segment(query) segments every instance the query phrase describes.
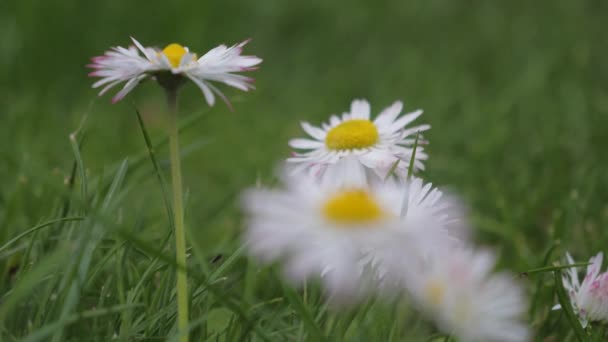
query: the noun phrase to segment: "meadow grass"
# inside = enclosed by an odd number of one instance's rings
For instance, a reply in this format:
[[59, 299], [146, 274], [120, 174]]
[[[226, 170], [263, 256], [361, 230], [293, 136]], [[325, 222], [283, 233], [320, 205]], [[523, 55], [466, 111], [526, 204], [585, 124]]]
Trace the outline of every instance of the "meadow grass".
[[567, 249], [581, 262], [606, 248], [608, 220], [608, 101], [605, 24], [608, 7], [601, 1], [422, 2], [247, 2], [77, 2], [11, 2], [0, 4], [0, 40], [4, 42], [0, 63], [0, 264], [0, 341], [38, 341], [177, 340], [174, 248], [167, 181], [169, 177], [165, 106], [160, 88], [145, 83], [120, 104], [110, 106], [108, 98], [97, 99], [84, 70], [87, 59], [113, 45], [126, 45], [130, 34], [147, 43], [162, 45], [176, 40], [200, 51], [222, 42], [231, 43], [251, 35], [251, 52], [265, 59], [256, 75], [258, 89], [248, 94], [229, 90], [236, 111], [231, 112], [220, 103], [209, 109], [191, 84], [182, 92], [181, 129], [190, 294], [190, 332], [193, 341], [290, 340], [415, 341], [447, 339], [404, 302], [388, 303], [371, 300], [339, 313], [326, 306], [316, 283], [296, 290], [280, 282], [278, 269], [260, 267], [243, 255], [238, 193], [245, 187], [273, 183], [276, 163], [288, 155], [287, 139], [302, 135], [298, 121], [322, 122], [330, 114], [346, 111], [352, 98], [369, 98], [375, 113], [398, 98], [404, 100], [407, 109], [424, 108], [420, 121], [430, 123], [427, 169], [422, 176], [463, 196], [469, 205], [476, 241], [497, 250], [501, 269], [513, 270], [527, 290], [530, 306], [527, 319], [537, 339], [576, 340], [565, 312], [550, 310], [557, 301], [554, 274], [544, 268], [561, 259]]

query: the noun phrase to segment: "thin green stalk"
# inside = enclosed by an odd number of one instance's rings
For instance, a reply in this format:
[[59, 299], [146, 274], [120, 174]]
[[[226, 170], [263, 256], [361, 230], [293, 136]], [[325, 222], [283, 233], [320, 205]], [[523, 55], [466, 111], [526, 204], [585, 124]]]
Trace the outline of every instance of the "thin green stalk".
[[564, 265], [549, 266], [537, 268], [526, 271], [520, 273], [520, 275], [526, 276], [537, 273], [548, 272], [570, 268], [582, 267], [587, 266], [591, 263], [588, 262], [584, 262], [580, 263], [576, 263]]
[[188, 294], [186, 264], [186, 244], [184, 224], [183, 202], [183, 194], [181, 164], [178, 135], [178, 120], [177, 89], [170, 89], [166, 88], [167, 94], [167, 100], [169, 111], [169, 128], [170, 150], [171, 169], [173, 200], [173, 208], [176, 246], [176, 258], [177, 264], [181, 267], [177, 271], [177, 311], [178, 328], [180, 336], [179, 342], [188, 342], [189, 338], [187, 333], [188, 329]]
[[414, 172], [415, 164], [415, 160], [417, 149], [419, 144], [419, 140], [420, 132], [417, 132], [416, 135], [413, 147], [412, 155], [410, 161], [408, 169], [407, 178], [408, 180], [412, 178]]

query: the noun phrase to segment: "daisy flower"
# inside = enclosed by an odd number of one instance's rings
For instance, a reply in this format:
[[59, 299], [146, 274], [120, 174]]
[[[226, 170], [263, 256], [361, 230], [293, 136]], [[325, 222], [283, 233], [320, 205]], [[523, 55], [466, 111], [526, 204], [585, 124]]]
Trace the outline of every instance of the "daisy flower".
[[[301, 152], [297, 152], [287, 161], [296, 164], [295, 171], [306, 170], [314, 174], [321, 175], [330, 167], [345, 157], [354, 156], [360, 163], [383, 179], [395, 163], [399, 162], [395, 171], [400, 175], [406, 175], [413, 152], [413, 148], [416, 133], [428, 130], [430, 126], [425, 124], [412, 127], [405, 127], [422, 114], [421, 110], [416, 111], [400, 116], [403, 106], [402, 102], [397, 101], [380, 113], [375, 119], [371, 120], [369, 103], [364, 100], [353, 100], [350, 111], [339, 116], [331, 115], [329, 123], [325, 123], [320, 127], [316, 127], [306, 122], [301, 123], [302, 128], [310, 137], [289, 140], [289, 146]], [[429, 158], [419, 143], [416, 151], [414, 165], [416, 170], [424, 169], [423, 161]]]
[[[282, 262], [285, 275], [290, 280], [299, 284], [309, 278], [320, 279], [332, 301], [347, 302], [357, 298], [378, 284], [377, 280], [381, 278], [383, 282], [389, 282], [391, 266], [398, 258], [400, 264], [412, 259], [403, 253], [425, 248], [440, 248], [454, 240], [447, 230], [453, 218], [445, 215], [448, 211], [449, 205], [437, 190], [417, 179], [410, 183], [394, 180], [369, 184], [355, 177], [348, 181], [336, 182], [334, 186], [320, 183], [303, 173], [289, 173], [284, 177], [286, 185], [284, 189], [251, 189], [244, 196], [244, 205], [248, 218], [246, 234], [246, 242], [249, 253], [266, 263]], [[401, 205], [406, 195], [409, 206], [406, 213], [402, 216]], [[371, 267], [378, 272], [366, 272]]]
[[[581, 284], [575, 267], [569, 268], [567, 273], [564, 273], [562, 281], [565, 289], [568, 293], [574, 311], [578, 316], [583, 328], [587, 327], [588, 322], [597, 322], [608, 323], [608, 272], [600, 273], [603, 259], [603, 253], [599, 252], [596, 256], [590, 258], [585, 277]], [[575, 263], [569, 253], [565, 254], [569, 265]], [[561, 307], [558, 303], [553, 309], [558, 309]]]
[[254, 56], [241, 56], [242, 48], [248, 41], [242, 42], [231, 47], [221, 45], [209, 51], [199, 58], [186, 47], [175, 43], [167, 45], [163, 50], [142, 46], [136, 39], [132, 38], [134, 45], [127, 48], [121, 47], [115, 47], [108, 51], [104, 55], [92, 58], [93, 63], [87, 66], [96, 70], [88, 75], [102, 78], [93, 84], [93, 88], [103, 87], [99, 94], [101, 96], [110, 89], [121, 83], [126, 82], [122, 88], [112, 99], [113, 104], [122, 99], [143, 80], [149, 77], [155, 78], [163, 87], [178, 87], [185, 79], [189, 79], [201, 89], [208, 104], [212, 106], [215, 101], [215, 95], [219, 96], [229, 105], [228, 101], [221, 91], [210, 82], [215, 81], [246, 91], [253, 88], [253, 79], [236, 73], [244, 71], [255, 70], [257, 65], [263, 60]]
[[490, 274], [495, 263], [494, 256], [485, 252], [474, 252], [460, 247], [450, 251], [435, 253], [424, 261], [421, 267], [408, 270], [406, 285], [418, 306], [433, 318], [441, 330], [463, 341], [526, 341], [530, 338], [528, 330], [520, 321], [521, 316], [525, 313], [526, 305], [522, 291], [514, 282], [512, 276], [507, 274]]

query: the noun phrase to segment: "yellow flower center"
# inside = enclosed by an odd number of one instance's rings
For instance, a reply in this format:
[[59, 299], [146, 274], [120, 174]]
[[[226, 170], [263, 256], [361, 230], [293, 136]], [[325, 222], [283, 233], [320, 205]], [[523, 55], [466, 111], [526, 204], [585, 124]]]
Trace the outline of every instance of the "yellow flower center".
[[370, 147], [376, 143], [378, 139], [378, 132], [376, 127], [370, 120], [357, 119], [345, 121], [333, 128], [327, 134], [325, 142], [327, 147], [332, 150], [346, 150]]
[[180, 64], [182, 57], [188, 52], [182, 45], [175, 43], [174, 43], [167, 45], [162, 51], [162, 52], [168, 59], [171, 65], [175, 68], [177, 68]]
[[346, 190], [335, 195], [327, 201], [323, 207], [323, 213], [327, 219], [342, 224], [352, 224], [369, 223], [379, 219], [385, 216], [381, 207], [370, 194], [363, 190]]
[[444, 284], [443, 284], [439, 281], [434, 280], [429, 283], [426, 288], [426, 293], [427, 299], [432, 305], [436, 306], [440, 304], [443, 300], [445, 292]]

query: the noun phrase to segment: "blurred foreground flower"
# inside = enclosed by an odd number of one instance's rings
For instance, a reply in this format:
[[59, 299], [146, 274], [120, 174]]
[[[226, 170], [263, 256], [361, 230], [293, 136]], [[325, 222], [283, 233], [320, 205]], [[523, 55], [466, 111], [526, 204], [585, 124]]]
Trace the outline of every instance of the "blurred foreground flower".
[[135, 45], [128, 48], [120, 47], [115, 47], [108, 51], [102, 56], [92, 58], [93, 63], [87, 66], [95, 70], [88, 75], [102, 78], [93, 84], [93, 88], [104, 87], [98, 95], [102, 95], [111, 88], [121, 83], [126, 82], [122, 89], [112, 98], [113, 103], [122, 99], [144, 79], [148, 77], [154, 77], [164, 87], [179, 87], [187, 78], [194, 82], [202, 91], [208, 104], [212, 106], [215, 101], [215, 94], [219, 96], [230, 106], [229, 102], [222, 92], [209, 82], [216, 81], [246, 91], [253, 88], [253, 79], [235, 73], [244, 71], [255, 70], [257, 65], [263, 60], [254, 56], [241, 56], [242, 48], [248, 41], [242, 42], [231, 47], [221, 45], [211, 50], [199, 58], [186, 47], [174, 43], [167, 46], [162, 50], [142, 46], [137, 40], [131, 38]]
[[[344, 113], [341, 118], [335, 115], [331, 115], [329, 123], [323, 124], [321, 128], [313, 126], [306, 122], [302, 122], [302, 128], [313, 139], [307, 138], [292, 139], [289, 144], [292, 148], [308, 151], [294, 154], [287, 162], [298, 164], [295, 171], [306, 169], [312, 173], [320, 176], [329, 168], [345, 157], [352, 156], [356, 157], [361, 164], [373, 171], [382, 178], [386, 177], [392, 166], [399, 160], [395, 173], [402, 176], [406, 175], [413, 152], [413, 148], [416, 133], [428, 130], [430, 126], [425, 124], [409, 128], [405, 127], [422, 114], [421, 109], [399, 117], [403, 107], [402, 102], [398, 101], [382, 111], [372, 122], [370, 118], [370, 104], [364, 100], [353, 100], [349, 113]], [[423, 161], [429, 158], [422, 147], [417, 146], [414, 165], [416, 170], [424, 168]]]
[[[309, 278], [320, 278], [331, 302], [348, 302], [376, 288], [393, 283], [401, 275], [393, 274], [392, 269], [401, 272], [403, 263], [414, 262], [425, 250], [450, 245], [455, 239], [448, 230], [454, 219], [450, 201], [442, 196], [441, 192], [418, 179], [406, 183], [393, 180], [368, 184], [355, 175], [346, 180], [336, 179], [334, 184], [320, 184], [306, 173], [284, 175], [286, 189], [251, 189], [244, 195], [244, 205], [248, 215], [246, 242], [250, 253], [267, 263], [277, 262], [283, 263], [285, 275], [293, 282], [300, 283]], [[408, 210], [401, 211], [405, 196]]]
[[[586, 274], [581, 285], [576, 268], [569, 268], [567, 273], [564, 274], [562, 280], [564, 287], [568, 293], [574, 312], [578, 315], [581, 325], [585, 328], [589, 322], [597, 322], [608, 323], [608, 272], [600, 273], [604, 254], [600, 252], [589, 260], [590, 265], [588, 265]], [[566, 256], [569, 264], [576, 264], [568, 252]], [[558, 309], [562, 307], [558, 304], [553, 309]]]
[[443, 331], [454, 336], [463, 341], [527, 341], [529, 337], [528, 329], [520, 321], [526, 309], [526, 302], [521, 289], [515, 284], [511, 275], [505, 274], [490, 274], [495, 263], [494, 256], [485, 252], [476, 252], [466, 249], [457, 248], [450, 251], [435, 250], [431, 257], [421, 264], [421, 268], [408, 269], [405, 285], [409, 288], [414, 300], [422, 310], [429, 314]]

